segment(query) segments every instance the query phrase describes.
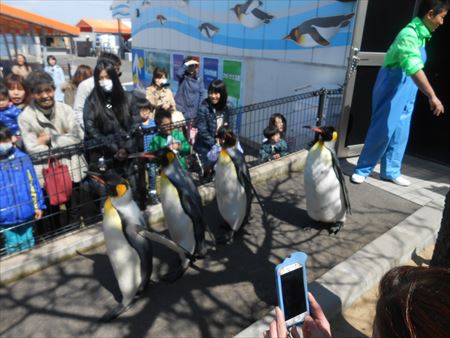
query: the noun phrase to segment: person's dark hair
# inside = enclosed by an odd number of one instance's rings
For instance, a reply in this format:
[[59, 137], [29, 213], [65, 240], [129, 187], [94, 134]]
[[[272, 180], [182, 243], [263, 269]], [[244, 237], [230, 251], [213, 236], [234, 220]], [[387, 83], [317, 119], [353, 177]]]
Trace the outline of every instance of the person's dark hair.
[[[130, 104], [126, 96], [113, 63], [105, 60], [98, 62], [94, 70], [94, 88], [88, 99], [88, 103], [91, 107], [96, 127], [103, 132], [113, 132], [113, 125], [105, 112], [107, 103], [110, 103], [115, 116], [121, 125], [126, 130], [128, 130], [131, 124]], [[100, 74], [104, 69], [113, 83], [112, 91], [108, 93], [102, 89], [99, 83], [99, 78]]]
[[283, 133], [286, 132], [287, 125], [286, 124], [286, 118], [280, 113], [275, 113], [270, 117], [269, 121], [269, 125], [277, 126], [275, 125], [276, 118], [280, 118], [282, 120], [283, 124]]
[[163, 77], [168, 77], [167, 74], [166, 70], [162, 68], [158, 67], [156, 67], [153, 72], [152, 84], [155, 84], [155, 79], [159, 79]]
[[269, 139], [273, 136], [278, 133], [280, 133], [278, 129], [278, 128], [273, 125], [269, 125], [264, 129], [263, 134], [265, 138]]
[[30, 92], [25, 80], [21, 75], [10, 73], [5, 79], [5, 83], [8, 90], [13, 90], [17, 87], [25, 91], [25, 96], [23, 102], [23, 103], [28, 104], [30, 100]]
[[155, 109], [154, 108], [150, 102], [148, 100], [145, 93], [139, 90], [134, 90], [133, 92], [134, 100], [135, 104], [138, 109], [143, 108], [147, 108], [151, 110]]
[[231, 129], [229, 126], [224, 125], [219, 128], [217, 132], [216, 138], [218, 138], [224, 140], [223, 147], [228, 148], [235, 146], [237, 141], [237, 138], [235, 134]]
[[4, 124], [0, 122], [0, 142], [4, 142], [12, 139], [12, 135], [13, 137], [11, 130]]
[[112, 53], [106, 52], [102, 52], [99, 56], [97, 60], [97, 64], [98, 63], [105, 61], [108, 61], [114, 64], [114, 66], [119, 67], [121, 66], [121, 62], [120, 58], [116, 55]]
[[93, 75], [93, 71], [91, 67], [83, 64], [78, 66], [74, 75], [71, 81], [72, 84], [76, 87], [83, 81]]
[[24, 61], [24, 66], [25, 66], [27, 70], [32, 68], [29, 66], [31, 65], [29, 65], [25, 56], [26, 55], [21, 54], [17, 54], [15, 59], [14, 62], [15, 65], [18, 65], [17, 59], [19, 56], [23, 57]]
[[8, 88], [7, 87], [4, 83], [0, 82], [0, 97], [9, 98]]
[[419, 6], [418, 12], [417, 15], [419, 18], [423, 18], [430, 10], [433, 10], [434, 17], [440, 13], [449, 9], [449, 5], [450, 5], [448, 0], [422, 0]]
[[224, 110], [228, 107], [227, 106], [228, 95], [225, 83], [221, 80], [215, 80], [210, 83], [210, 84], [208, 88], [208, 94], [211, 93], [218, 93], [220, 94], [220, 98], [218, 104], [214, 106], [215, 109], [220, 110]]
[[162, 107], [158, 107], [156, 110], [155, 115], [155, 122], [157, 125], [158, 126], [160, 125], [163, 118], [170, 118], [168, 119], [172, 120], [172, 114], [170, 110], [167, 110]]
[[432, 337], [447, 337], [449, 333], [448, 322], [445, 318], [450, 318], [450, 269], [434, 267], [424, 267], [402, 266], [389, 270], [382, 279], [379, 286], [379, 299], [376, 306], [376, 314], [374, 322], [374, 337], [380, 338], [403, 337], [425, 338]]
[[41, 87], [51, 86], [54, 90], [55, 88], [54, 82], [51, 76], [47, 73], [41, 70], [37, 70], [30, 73], [30, 74], [27, 78], [26, 82], [28, 87], [31, 89], [31, 93], [37, 93], [43, 88]]
[[56, 57], [52, 55], [48, 55], [46, 61], [47, 59], [47, 64], [51, 64], [49, 62], [50, 60], [54, 60], [57, 61]]

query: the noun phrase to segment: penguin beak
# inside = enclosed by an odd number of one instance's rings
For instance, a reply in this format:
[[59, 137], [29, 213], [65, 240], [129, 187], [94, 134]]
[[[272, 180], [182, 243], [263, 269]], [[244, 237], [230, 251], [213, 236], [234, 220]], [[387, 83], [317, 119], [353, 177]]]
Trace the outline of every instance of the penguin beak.
[[307, 126], [303, 126], [304, 128], [309, 129], [319, 134], [322, 134], [323, 132], [323, 130], [319, 128], [315, 127]]
[[150, 154], [143, 152], [139, 152], [141, 153], [137, 153], [129, 154], [128, 157], [129, 159], [136, 158], [144, 158], [153, 159], [157, 158], [157, 157], [151, 154]]
[[104, 186], [106, 186], [106, 184], [104, 180], [102, 178], [100, 173], [95, 172], [91, 171], [87, 171], [86, 174], [91, 178], [96, 181], [100, 184]]

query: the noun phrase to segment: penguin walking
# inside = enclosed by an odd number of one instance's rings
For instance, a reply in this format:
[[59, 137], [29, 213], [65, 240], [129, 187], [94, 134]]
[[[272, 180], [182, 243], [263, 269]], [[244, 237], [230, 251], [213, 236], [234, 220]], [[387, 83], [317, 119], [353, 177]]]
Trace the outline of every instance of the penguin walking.
[[197, 258], [203, 258], [206, 252], [205, 234], [206, 226], [203, 217], [203, 208], [200, 195], [190, 175], [182, 168], [176, 154], [171, 150], [167, 148], [158, 151], [156, 157], [160, 159], [161, 163], [160, 197], [166, 225], [169, 231], [172, 240], [193, 256]]
[[282, 39], [286, 40], [291, 40], [303, 47], [328, 46], [332, 38], [338, 33], [340, 29], [349, 25], [354, 14], [354, 12], [346, 15], [342, 15], [325, 17], [317, 17], [306, 21], [291, 30], [289, 34]]
[[306, 207], [308, 215], [314, 220], [320, 222], [330, 224], [328, 232], [336, 234], [341, 229], [345, 221], [347, 213], [351, 214], [351, 207], [344, 177], [334, 150], [324, 143], [337, 140], [337, 133], [334, 127], [329, 126], [325, 127], [313, 127], [305, 126], [319, 135], [319, 139], [309, 151], [306, 160], [304, 171], [304, 186], [306, 197]]
[[89, 173], [89, 175], [105, 186], [108, 197], [104, 203], [103, 220], [102, 224], [107, 252], [109, 258], [122, 295], [122, 300], [120, 304], [106, 313], [100, 320], [103, 321], [109, 321], [115, 318], [128, 309], [132, 303], [136, 295], [142, 292], [149, 284], [152, 268], [152, 245], [150, 241], [138, 234], [145, 222], [139, 208], [133, 199], [131, 190], [126, 180], [125, 180], [112, 170], [108, 170], [102, 175]]
[[250, 174], [244, 156], [239, 150], [234, 147], [221, 148], [215, 167], [215, 181], [216, 195], [219, 212], [230, 227], [231, 231], [223, 236], [223, 238], [219, 238], [217, 242], [229, 244], [233, 242], [234, 235], [242, 226], [248, 222], [251, 211], [251, 205], [253, 196], [254, 188], [252, 184]]
[[264, 4], [259, 0], [248, 0], [243, 4], [238, 4], [230, 10], [233, 10], [237, 18], [242, 25], [249, 28], [253, 28], [257, 27], [262, 24], [269, 24], [274, 17], [274, 16], [267, 13], [258, 8]]
[[143, 216], [138, 206], [132, 197], [132, 192], [127, 181], [120, 176], [113, 170], [108, 170], [102, 174], [89, 172], [88, 174], [106, 188], [107, 198], [104, 205], [103, 220], [102, 226], [104, 235], [107, 252], [109, 258], [122, 295], [121, 303], [106, 313], [100, 320], [109, 321], [115, 318], [128, 309], [137, 295], [144, 291], [149, 284], [153, 265], [152, 241], [158, 242], [176, 252], [187, 261], [190, 256], [181, 248], [165, 237], [147, 230], [147, 226]]

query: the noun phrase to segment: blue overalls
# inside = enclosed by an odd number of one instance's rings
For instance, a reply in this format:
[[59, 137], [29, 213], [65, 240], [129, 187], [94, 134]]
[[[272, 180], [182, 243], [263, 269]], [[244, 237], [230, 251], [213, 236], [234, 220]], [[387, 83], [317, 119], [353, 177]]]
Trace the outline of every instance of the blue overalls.
[[[376, 164], [380, 161], [381, 170], [379, 175], [384, 179], [393, 180], [401, 175], [400, 170], [408, 139], [411, 119], [418, 88], [410, 76], [407, 76], [401, 68], [388, 68], [382, 67], [379, 72], [377, 78], [373, 91], [372, 100], [372, 113], [370, 125], [366, 138], [364, 146], [355, 169], [354, 173], [365, 177], [370, 175]], [[422, 46], [421, 51], [422, 62], [426, 63], [426, 50]]]

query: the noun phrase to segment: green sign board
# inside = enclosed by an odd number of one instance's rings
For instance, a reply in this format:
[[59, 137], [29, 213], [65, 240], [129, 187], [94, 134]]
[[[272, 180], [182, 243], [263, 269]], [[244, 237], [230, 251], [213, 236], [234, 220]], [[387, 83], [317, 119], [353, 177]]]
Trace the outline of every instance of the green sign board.
[[223, 60], [223, 80], [226, 85], [229, 97], [233, 98], [235, 106], [239, 104], [241, 93], [241, 77], [242, 63], [239, 61]]

